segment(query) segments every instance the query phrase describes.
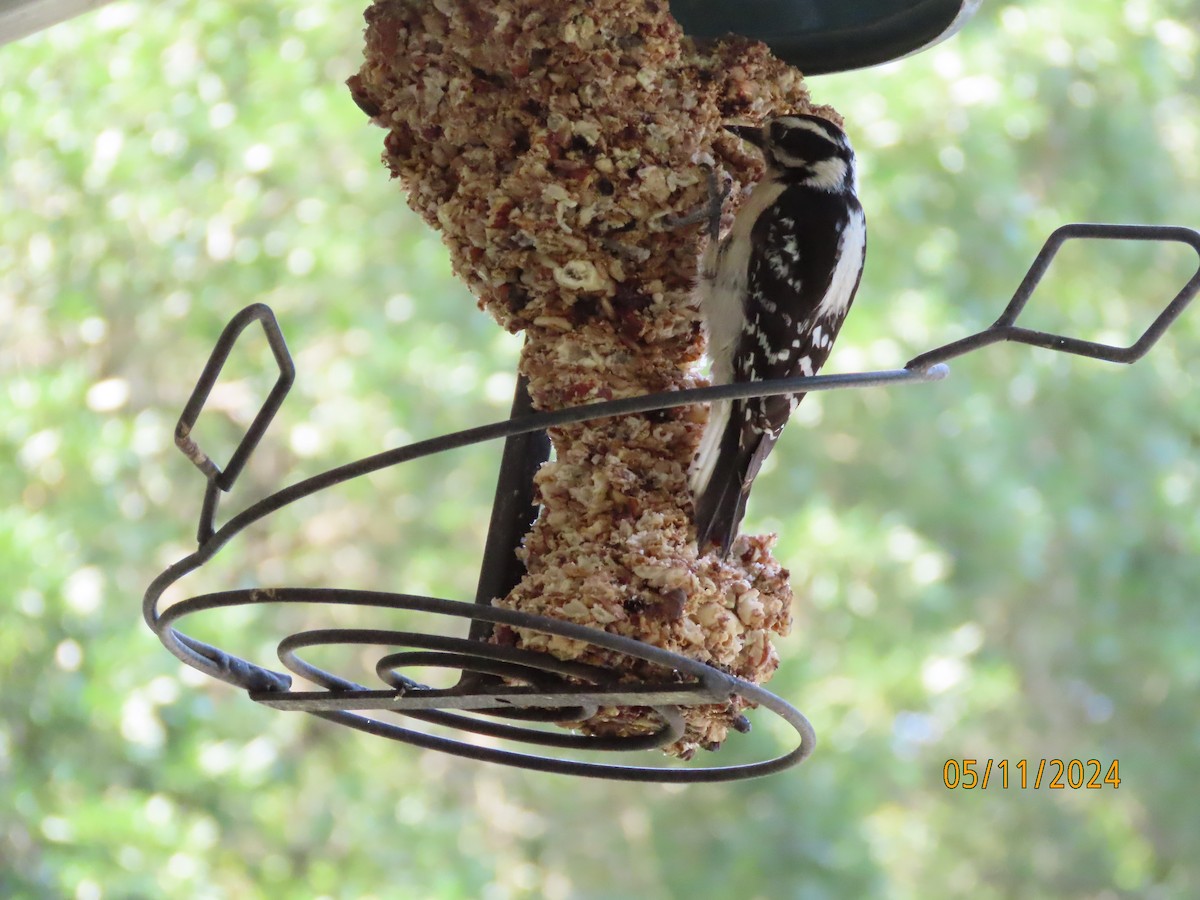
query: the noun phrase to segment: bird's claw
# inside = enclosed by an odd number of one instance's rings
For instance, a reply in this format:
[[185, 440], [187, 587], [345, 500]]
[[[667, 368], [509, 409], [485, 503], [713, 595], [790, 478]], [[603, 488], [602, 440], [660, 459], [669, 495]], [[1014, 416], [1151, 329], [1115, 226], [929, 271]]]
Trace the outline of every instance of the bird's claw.
[[720, 187], [715, 168], [709, 163], [700, 163], [700, 168], [704, 171], [708, 188], [708, 198], [705, 203], [688, 213], [678, 216], [670, 213], [662, 214], [661, 220], [666, 229], [675, 229], [688, 226], [703, 221], [708, 221], [710, 239], [716, 240], [719, 236], [724, 203], [732, 191], [733, 179], [729, 173], [722, 171], [724, 185]]

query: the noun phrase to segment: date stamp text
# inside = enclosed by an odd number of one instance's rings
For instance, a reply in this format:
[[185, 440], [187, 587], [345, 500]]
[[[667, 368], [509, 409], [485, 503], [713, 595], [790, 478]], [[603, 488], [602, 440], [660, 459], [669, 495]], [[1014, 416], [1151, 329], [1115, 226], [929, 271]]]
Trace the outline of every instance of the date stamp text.
[[1116, 789], [1120, 787], [1119, 761], [1114, 759], [1106, 765], [1097, 759], [1082, 760], [1078, 759], [975, 759], [947, 759], [943, 769], [943, 784], [948, 789], [983, 789], [994, 788], [1011, 789], [1100, 790], [1106, 788]]

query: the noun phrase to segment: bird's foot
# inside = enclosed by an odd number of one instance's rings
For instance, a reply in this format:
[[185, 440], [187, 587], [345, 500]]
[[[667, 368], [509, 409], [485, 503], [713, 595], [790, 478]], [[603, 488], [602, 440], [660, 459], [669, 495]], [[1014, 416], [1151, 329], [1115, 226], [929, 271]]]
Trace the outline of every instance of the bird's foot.
[[724, 202], [731, 192], [733, 184], [732, 176], [722, 170], [724, 185], [719, 185], [716, 171], [713, 166], [703, 162], [700, 166], [706, 177], [709, 195], [707, 201], [692, 211], [682, 215], [667, 213], [659, 217], [665, 229], [675, 229], [688, 226], [703, 221], [708, 221], [710, 239], [715, 240], [719, 237]]

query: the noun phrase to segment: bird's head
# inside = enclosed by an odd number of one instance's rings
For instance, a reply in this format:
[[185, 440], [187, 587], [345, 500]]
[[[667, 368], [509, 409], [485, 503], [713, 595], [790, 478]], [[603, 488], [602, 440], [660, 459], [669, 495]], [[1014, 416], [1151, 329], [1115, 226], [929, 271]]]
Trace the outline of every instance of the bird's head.
[[727, 130], [760, 148], [767, 164], [769, 178], [834, 192], [847, 191], [853, 192], [856, 188], [855, 155], [844, 132], [826, 118], [803, 114], [776, 117], [766, 120], [761, 126], [725, 125]]

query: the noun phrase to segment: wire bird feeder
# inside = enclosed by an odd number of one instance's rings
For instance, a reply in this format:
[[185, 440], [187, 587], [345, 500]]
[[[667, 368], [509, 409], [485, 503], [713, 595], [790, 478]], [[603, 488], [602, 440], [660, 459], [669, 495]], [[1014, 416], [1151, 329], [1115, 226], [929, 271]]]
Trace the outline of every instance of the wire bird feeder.
[[[226, 326], [178, 421], [175, 443], [205, 476], [206, 485], [197, 533], [198, 549], [161, 572], [144, 594], [144, 621], [174, 655], [201, 672], [247, 691], [252, 700], [277, 709], [302, 711], [379, 736], [472, 759], [549, 772], [643, 782], [715, 782], [770, 774], [801, 762], [812, 752], [816, 736], [810, 722], [792, 705], [762, 687], [686, 657], [637, 640], [577, 624], [489, 605], [518, 581], [522, 570], [514, 552], [532, 519], [532, 474], [548, 457], [547, 427], [725, 399], [936, 381], [947, 376], [946, 360], [1007, 340], [1100, 360], [1131, 363], [1142, 357], [1180, 315], [1200, 289], [1200, 268], [1133, 344], [1121, 347], [1020, 327], [1016, 321], [1062, 245], [1070, 239], [1180, 242], [1200, 253], [1200, 232], [1180, 226], [1071, 224], [1052, 233], [1001, 316], [988, 329], [918, 355], [900, 370], [793, 378], [654, 394], [539, 413], [532, 412], [524, 384], [519, 382], [510, 419], [422, 441], [342, 465], [279, 490], [216, 526], [218, 498], [230, 491], [292, 385], [296, 373], [274, 313], [262, 303], [247, 307]], [[159, 599], [168, 587], [205, 564], [238, 533], [291, 503], [347, 481], [415, 459], [502, 437], [505, 445], [475, 603], [397, 593], [305, 587], [247, 588], [197, 595], [160, 610]], [[621, 752], [667, 746], [682, 734], [681, 707], [723, 702], [736, 695], [777, 715], [796, 732], [795, 748], [766, 761], [718, 767], [650, 767], [581, 761], [513, 751], [440, 736], [379, 720], [364, 713], [383, 712], [508, 742], [571, 751]], [[278, 643], [278, 658], [290, 672], [320, 686], [321, 690], [292, 690], [292, 676], [240, 658], [183, 633], [176, 626], [184, 617], [214, 609], [263, 604], [298, 604], [393, 609], [470, 620], [468, 638], [392, 630], [333, 628], [291, 633]], [[225, 466], [216, 465], [191, 433], [231, 351], [246, 328], [259, 321], [279, 367], [279, 379]], [[549, 654], [487, 642], [496, 624], [578, 640], [662, 667], [676, 676], [671, 680], [631, 683], [602, 668], [559, 659]], [[581, 722], [603, 707], [653, 709], [661, 725], [655, 733], [626, 737], [590, 736], [520, 724]], [[365, 686], [318, 667], [301, 656], [306, 649], [333, 646], [369, 645], [390, 648], [374, 665], [382, 687]], [[460, 671], [459, 684], [445, 689], [429, 687], [401, 674], [408, 665]]]

